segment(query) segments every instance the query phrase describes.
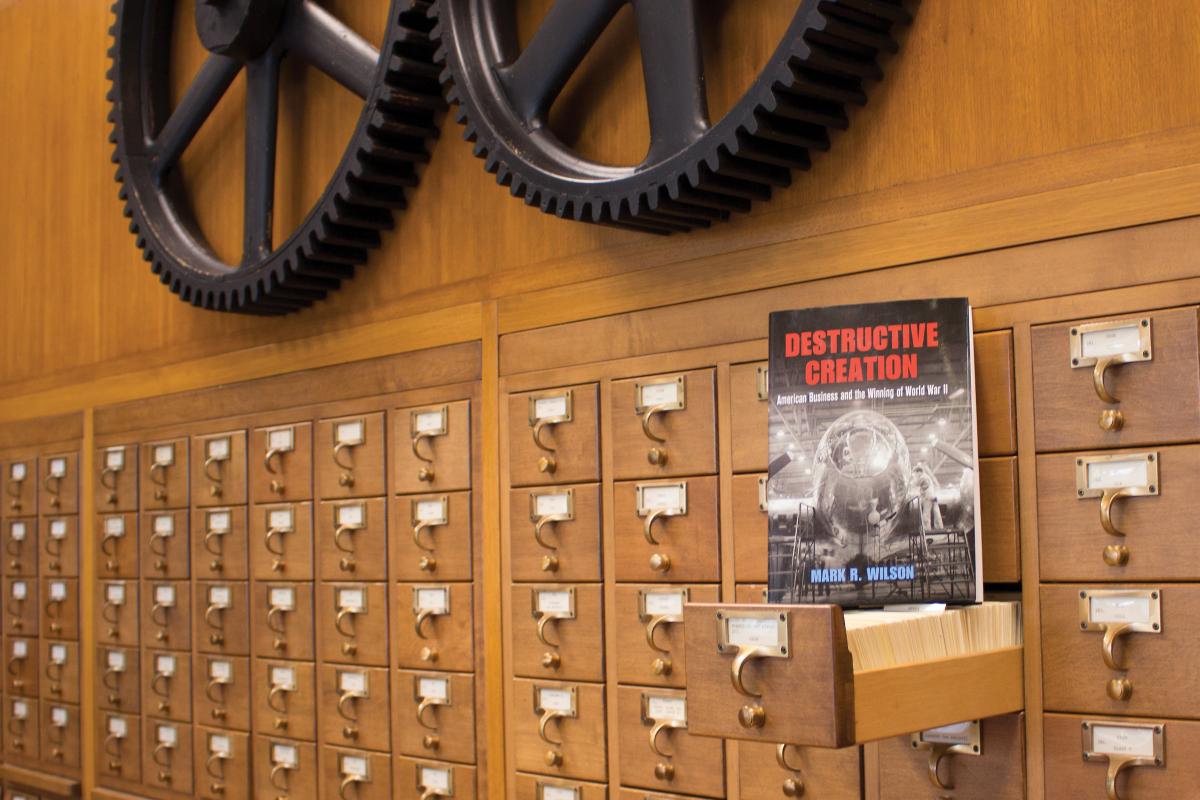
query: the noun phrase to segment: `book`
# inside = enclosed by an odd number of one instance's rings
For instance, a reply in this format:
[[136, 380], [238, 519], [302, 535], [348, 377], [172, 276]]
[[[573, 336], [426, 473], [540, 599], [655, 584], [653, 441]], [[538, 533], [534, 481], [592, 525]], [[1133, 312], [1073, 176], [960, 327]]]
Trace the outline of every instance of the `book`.
[[849, 608], [921, 603], [973, 604], [983, 599], [979, 525], [976, 412], [971, 308], [964, 297], [778, 311], [770, 315], [768, 383], [769, 397], [767, 509], [769, 520], [769, 603], [835, 603]]

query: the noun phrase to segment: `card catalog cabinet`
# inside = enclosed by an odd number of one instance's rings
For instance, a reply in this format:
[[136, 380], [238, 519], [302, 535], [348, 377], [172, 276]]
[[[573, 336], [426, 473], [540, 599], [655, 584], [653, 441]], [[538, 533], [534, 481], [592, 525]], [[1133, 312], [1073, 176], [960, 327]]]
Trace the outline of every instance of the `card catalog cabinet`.
[[[228, 800], [255, 797], [340, 800], [421, 796], [419, 764], [434, 789], [445, 774], [459, 797], [476, 797], [486, 719], [483, 713], [479, 518], [478, 345], [463, 345], [97, 410], [91, 495], [94, 499], [97, 652], [93, 669], [98, 709], [96, 778], [100, 791], [159, 800], [187, 796]], [[4, 582], [25, 581], [30, 602], [68, 588], [52, 617], [66, 634], [65, 614], [77, 606], [77, 549], [55, 548], [58, 572], [38, 568], [47, 552], [13, 546], [19, 565], [5, 572]], [[36, 644], [47, 630], [16, 601], [7, 604], [5, 639], [31, 636], [30, 665], [50, 652]], [[37, 710], [31, 706], [29, 747], [37, 749]], [[53, 702], [78, 702], [78, 693], [65, 692]], [[40, 531], [29, 525], [31, 546]]]

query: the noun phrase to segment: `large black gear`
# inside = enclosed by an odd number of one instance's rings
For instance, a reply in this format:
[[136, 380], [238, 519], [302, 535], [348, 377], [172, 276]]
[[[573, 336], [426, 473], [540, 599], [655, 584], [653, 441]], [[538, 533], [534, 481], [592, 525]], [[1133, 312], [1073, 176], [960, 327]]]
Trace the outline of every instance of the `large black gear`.
[[[436, 0], [432, 12], [439, 22], [433, 32], [446, 66], [441, 77], [477, 154], [514, 196], [560, 217], [659, 233], [681, 232], [707, 226], [770, 196], [772, 187], [788, 186], [792, 170], [810, 167], [810, 151], [829, 148], [829, 130], [847, 127], [847, 106], [866, 103], [865, 83], [883, 77], [876, 56], [899, 49], [892, 28], [912, 19], [902, 0], [801, 0], [782, 41], [754, 83], [733, 108], [715, 123], [708, 123], [695, 0], [557, 0], [524, 51], [517, 47], [513, 0]], [[545, 125], [551, 104], [613, 16], [630, 1], [636, 15], [651, 128], [651, 144], [646, 160], [634, 167], [615, 167], [588, 161], [563, 144]]]
[[[429, 159], [426, 143], [437, 135], [443, 101], [435, 62], [427, 0], [391, 0], [386, 38], [379, 53], [312, 0], [196, 0], [197, 31], [210, 54], [175, 110], [170, 103], [171, 44], [174, 0], [117, 0], [114, 12], [110, 102], [116, 176], [136, 243], [163, 283], [187, 302], [209, 309], [264, 315], [284, 314], [307, 306], [341, 284], [380, 242], [381, 232], [393, 227], [393, 210], [405, 208], [405, 189], [417, 185], [417, 166]], [[271, 238], [279, 64], [285, 54], [303, 59], [364, 98], [365, 105], [350, 142], [327, 187], [297, 229], [276, 247]], [[247, 72], [244, 258], [239, 265], [226, 264], [214, 255], [197, 225], [176, 166], [181, 154], [241, 69]]]

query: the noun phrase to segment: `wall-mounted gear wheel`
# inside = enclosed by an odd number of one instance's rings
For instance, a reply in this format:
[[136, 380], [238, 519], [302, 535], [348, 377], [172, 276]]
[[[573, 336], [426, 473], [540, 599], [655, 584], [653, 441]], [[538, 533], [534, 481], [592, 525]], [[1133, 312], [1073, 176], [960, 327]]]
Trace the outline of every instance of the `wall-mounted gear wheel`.
[[[187, 302], [209, 309], [264, 315], [284, 314], [307, 306], [350, 277], [393, 224], [392, 212], [405, 206], [405, 189], [416, 185], [418, 165], [428, 160], [427, 141], [437, 136], [442, 101], [426, 0], [392, 0], [384, 43], [379, 51], [313, 0], [196, 0], [196, 30], [208, 54], [192, 83], [175, 106], [171, 108], [171, 45], [176, 3], [172, 0], [117, 0], [110, 58], [112, 143], [125, 211], [143, 254], [163, 283]], [[364, 108], [350, 141], [327, 187], [295, 231], [277, 246], [272, 239], [280, 69], [284, 57], [295, 57], [331, 77], [364, 100]], [[214, 254], [193, 214], [179, 168], [181, 156], [242, 69], [246, 70], [244, 212], [242, 258], [230, 265]]]
[[[829, 148], [829, 130], [847, 127], [847, 106], [865, 104], [865, 84], [883, 77], [877, 55], [899, 48], [892, 29], [912, 18], [901, 0], [801, 0], [781, 42], [758, 77], [733, 108], [714, 123], [708, 118], [698, 0], [556, 0], [524, 49], [516, 41], [515, 4], [481, 0], [436, 0], [432, 13], [439, 22], [433, 32], [446, 65], [441, 77], [477, 154], [514, 196], [560, 217], [659, 233], [687, 231], [725, 219], [791, 182], [791, 170], [809, 168], [811, 151]], [[633, 6], [642, 62], [650, 132], [649, 150], [641, 164], [621, 168], [587, 159], [557, 138], [547, 123], [551, 106], [612, 19], [629, 2]]]

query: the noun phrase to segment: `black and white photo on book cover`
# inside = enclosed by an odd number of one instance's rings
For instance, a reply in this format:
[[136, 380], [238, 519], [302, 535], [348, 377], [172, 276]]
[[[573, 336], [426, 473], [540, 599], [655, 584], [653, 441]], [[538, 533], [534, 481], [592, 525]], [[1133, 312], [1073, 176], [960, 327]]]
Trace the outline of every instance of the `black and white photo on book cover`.
[[963, 297], [780, 311], [770, 315], [768, 472], [767, 507], [769, 518], [769, 601], [775, 603], [836, 603], [848, 608], [923, 603], [972, 603], [982, 600], [977, 479], [977, 445], [971, 309]]

